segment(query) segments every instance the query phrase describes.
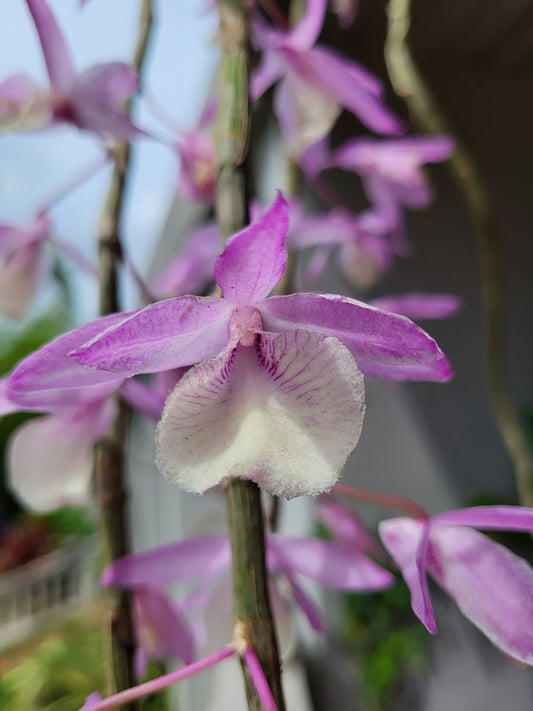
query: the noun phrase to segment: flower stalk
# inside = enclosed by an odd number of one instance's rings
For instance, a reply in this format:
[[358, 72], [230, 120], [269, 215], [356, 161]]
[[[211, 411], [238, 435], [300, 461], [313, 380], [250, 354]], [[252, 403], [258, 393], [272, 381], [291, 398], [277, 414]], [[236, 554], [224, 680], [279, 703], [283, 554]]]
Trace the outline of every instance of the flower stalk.
[[[249, 81], [249, 25], [244, 0], [219, 0], [220, 32], [223, 50], [220, 99], [215, 133], [217, 165], [216, 211], [223, 240], [246, 226], [249, 222], [246, 177], [246, 158], [248, 150], [250, 130]], [[260, 490], [254, 482], [235, 479], [229, 479], [226, 486], [229, 528], [231, 541], [235, 607], [234, 612], [236, 632], [246, 647], [251, 647], [256, 654], [279, 711], [284, 710], [279, 657], [270, 603], [265, 558], [264, 524]], [[261, 711], [262, 705], [250, 673], [241, 657], [249, 710]]]
[[[98, 442], [95, 448], [94, 481], [96, 499], [100, 510], [100, 520], [106, 562], [117, 560], [130, 552], [130, 546], [127, 515], [127, 496], [125, 466], [125, 450], [129, 421], [129, 407], [121, 401], [118, 415], [108, 434]], [[131, 145], [126, 142], [117, 144], [113, 151], [115, 161], [109, 190], [100, 222], [98, 238], [99, 286], [99, 310], [102, 315], [118, 312], [120, 308], [118, 293], [118, 262], [122, 258], [121, 237], [121, 222], [130, 161]], [[111, 606], [109, 624], [111, 667], [108, 685], [110, 693], [123, 691], [134, 685], [135, 681], [133, 660], [135, 648], [135, 642], [129, 592], [122, 591], [116, 594]], [[143, 0], [141, 11], [138, 36], [133, 65], [137, 73], [141, 74], [153, 20], [152, 0]], [[126, 112], [131, 112], [131, 101], [127, 101]], [[133, 709], [137, 707], [133, 704], [129, 704], [123, 708]]]
[[[485, 361], [487, 378], [494, 416], [512, 462], [520, 502], [525, 506], [533, 507], [533, 456], [510, 393], [506, 375], [506, 356], [505, 311], [503, 281], [503, 236], [498, 216], [493, 206], [494, 202], [473, 158], [459, 141], [449, 163], [470, 213], [477, 232], [482, 275], [482, 300], [485, 316]], [[411, 55], [407, 39], [410, 24], [411, 0], [388, 0], [389, 28], [385, 51], [389, 74], [396, 93], [405, 100], [413, 117], [427, 133], [437, 135], [449, 133], [446, 118], [435, 102]]]

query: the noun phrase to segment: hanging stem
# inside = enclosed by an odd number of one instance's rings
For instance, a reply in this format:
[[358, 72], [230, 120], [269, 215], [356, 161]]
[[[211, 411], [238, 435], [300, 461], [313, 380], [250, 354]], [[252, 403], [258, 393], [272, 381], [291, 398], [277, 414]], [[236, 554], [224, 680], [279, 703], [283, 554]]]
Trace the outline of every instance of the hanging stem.
[[[124, 402], [118, 402], [119, 413], [110, 431], [95, 446], [94, 484], [96, 497], [100, 511], [100, 519], [106, 562], [110, 562], [122, 557], [130, 552], [126, 499], [125, 452], [130, 413]], [[100, 221], [98, 241], [100, 315], [120, 311], [118, 293], [118, 262], [121, 257], [121, 221], [130, 160], [130, 144], [120, 143], [114, 147], [115, 163], [106, 202]], [[110, 677], [108, 684], [110, 694], [127, 689], [135, 684], [133, 661], [135, 642], [129, 593], [123, 591], [116, 593], [111, 605], [109, 621], [109, 639], [111, 662]], [[140, 19], [138, 36], [133, 65], [140, 78], [153, 20], [152, 0], [143, 0]], [[133, 703], [123, 707], [132, 711], [136, 707]], [[131, 111], [131, 100], [127, 106], [127, 112]]]
[[[220, 0], [220, 33], [223, 50], [221, 73], [221, 88], [216, 127], [217, 173], [217, 215], [223, 239], [248, 225], [248, 202], [245, 161], [248, 151], [250, 128], [249, 93], [249, 27], [245, 0]], [[257, 656], [279, 711], [285, 708], [282, 694], [279, 657], [270, 603], [265, 558], [264, 522], [260, 491], [254, 482], [229, 479], [226, 486], [229, 528], [232, 548], [235, 635], [242, 643], [242, 648], [251, 647]], [[248, 706], [251, 711], [261, 711], [261, 702], [249, 671], [241, 657]]]
[[[512, 462], [519, 495], [522, 505], [533, 507], [533, 455], [522, 427], [507, 384], [506, 369], [505, 310], [503, 288], [503, 236], [497, 215], [493, 207], [494, 203], [473, 159], [464, 146], [458, 143], [456, 151], [450, 161], [452, 172], [462, 193], [477, 231], [482, 274], [482, 299], [485, 317], [485, 363], [493, 413]], [[388, 71], [396, 93], [405, 100], [413, 117], [428, 134], [449, 133], [446, 119], [435, 102], [418, 70], [408, 47], [407, 38], [410, 24], [411, 0], [389, 0], [389, 29], [385, 48]]]

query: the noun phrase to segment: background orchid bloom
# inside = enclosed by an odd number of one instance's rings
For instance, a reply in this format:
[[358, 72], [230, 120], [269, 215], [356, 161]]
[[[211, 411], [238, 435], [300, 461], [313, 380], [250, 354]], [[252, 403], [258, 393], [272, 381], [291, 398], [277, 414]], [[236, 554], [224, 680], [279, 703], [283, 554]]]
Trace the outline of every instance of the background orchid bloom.
[[[208, 613], [208, 606], [219, 607], [221, 598], [219, 580], [228, 573], [231, 565], [231, 552], [228, 536], [221, 534], [213, 534], [162, 546], [152, 550], [127, 556], [113, 563], [104, 572], [101, 583], [106, 586], [115, 585], [136, 590], [149, 586], [161, 592], [169, 583], [198, 581], [200, 585], [189, 597], [189, 601], [168, 602], [169, 625], [174, 610], [184, 611], [192, 609], [204, 619]], [[288, 581], [296, 602], [308, 619], [312, 627], [318, 631], [326, 630], [321, 614], [302, 586], [302, 577], [330, 588], [354, 592], [368, 592], [388, 588], [394, 581], [393, 575], [359, 552], [347, 549], [335, 543], [316, 538], [304, 538], [271, 533], [267, 538], [267, 567], [272, 575], [280, 575]]]
[[39, 36], [50, 84], [48, 89], [41, 88], [25, 75], [17, 75], [9, 78], [0, 84], [0, 130], [38, 130], [62, 123], [70, 123], [82, 129], [94, 132], [101, 138], [127, 141], [142, 133], [131, 122], [122, 108], [125, 101], [134, 95], [138, 87], [137, 77], [133, 68], [121, 62], [116, 62], [95, 66], [79, 75], [75, 73], [68, 48], [53, 14], [45, 0], [26, 0]]
[[404, 518], [391, 519], [380, 523], [379, 533], [383, 543], [398, 565], [410, 590], [413, 610], [430, 632], [436, 632], [436, 625], [426, 579], [426, 570], [457, 603], [462, 613], [497, 646], [509, 655], [528, 665], [533, 665], [533, 570], [530, 565], [510, 551], [472, 528], [492, 530], [533, 531], [533, 509], [508, 506], [478, 507], [442, 513], [426, 521]]
[[343, 108], [353, 113], [366, 126], [377, 133], [392, 134], [401, 133], [403, 127], [383, 103], [383, 87], [380, 81], [353, 61], [345, 59], [329, 48], [315, 44], [323, 25], [327, 0], [310, 0], [306, 5], [306, 14], [291, 31], [283, 32], [267, 28], [257, 21], [254, 27], [254, 41], [257, 48], [263, 50], [261, 61], [251, 79], [251, 98], [255, 101], [273, 84], [281, 78], [274, 97], [274, 109], [291, 155], [296, 159], [329, 132]]
[[87, 367], [108, 369], [128, 377], [138, 373], [162, 371], [196, 363], [183, 377], [168, 398], [157, 432], [157, 465], [168, 478], [186, 490], [199, 493], [219, 483], [226, 476], [250, 477], [270, 493], [286, 497], [315, 494], [330, 488], [340, 474], [360, 435], [364, 410], [363, 373], [396, 379], [426, 379], [442, 381], [450, 377], [449, 367], [436, 343], [423, 331], [403, 317], [383, 312], [344, 296], [309, 294], [267, 297], [285, 271], [287, 256], [284, 241], [288, 228], [288, 205], [280, 195], [258, 220], [230, 239], [215, 264], [215, 276], [224, 298], [186, 296], [149, 305], [71, 352], [71, 357]]
[[456, 314], [462, 307], [463, 303], [460, 297], [450, 294], [414, 293], [406, 293], [408, 294], [391, 295], [371, 300], [371, 304], [378, 308], [395, 313], [403, 315], [413, 320], [436, 319], [447, 318]]
[[10, 486], [20, 500], [35, 511], [49, 511], [66, 504], [83, 504], [89, 501], [94, 444], [109, 428], [116, 414], [116, 405], [111, 396], [117, 391], [132, 404], [157, 421], [161, 414], [164, 398], [138, 382], [128, 381], [122, 376], [105, 372], [91, 372], [65, 356], [70, 350], [102, 328], [123, 318], [125, 314], [113, 314], [56, 339], [18, 364], [11, 375], [2, 382], [0, 401], [0, 415], [21, 411], [45, 412], [50, 414], [29, 421], [17, 428], [10, 441], [8, 456], [8, 473]]
[[50, 222], [47, 216], [43, 214], [35, 218], [30, 224], [22, 226], [7, 224], [0, 225], [0, 313], [14, 319], [21, 319], [25, 314], [40, 286], [51, 273], [52, 263], [45, 252], [44, 243], [50, 233]]

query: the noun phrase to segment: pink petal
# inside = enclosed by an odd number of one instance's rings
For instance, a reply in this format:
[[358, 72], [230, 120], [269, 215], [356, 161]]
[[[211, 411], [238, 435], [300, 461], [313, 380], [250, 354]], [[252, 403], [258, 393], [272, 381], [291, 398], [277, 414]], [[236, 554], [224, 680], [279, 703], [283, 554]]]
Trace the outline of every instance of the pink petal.
[[363, 379], [347, 350], [335, 339], [321, 339], [314, 334], [298, 331], [278, 335], [262, 334], [254, 347], [239, 346], [193, 368], [182, 378], [168, 399], [157, 432], [157, 464], [166, 477], [187, 491], [200, 493], [217, 484], [227, 475], [255, 480], [266, 492], [289, 498], [299, 495], [314, 495], [331, 487], [340, 474], [359, 437], [364, 411]]
[[213, 278], [215, 261], [220, 252], [221, 242], [220, 230], [217, 223], [210, 223], [192, 232], [179, 254], [168, 266], [157, 279], [154, 285], [153, 292], [158, 295], [167, 296], [177, 296], [185, 294], [199, 293]]
[[484, 633], [497, 646], [511, 656], [526, 664], [533, 665], [533, 570], [525, 561], [477, 531], [467, 528], [438, 526], [432, 525], [430, 535], [430, 545], [428, 553], [428, 569], [432, 575], [455, 600], [464, 615]]
[[287, 45], [296, 50], [308, 50], [314, 45], [320, 34], [323, 26], [326, 10], [327, 0], [307, 0], [305, 7], [305, 14], [297, 24], [287, 35], [285, 41]]
[[99, 703], [103, 700], [101, 696], [98, 692], [93, 692], [87, 698], [83, 706], [79, 711], [93, 711], [98, 708]]
[[10, 398], [22, 409], [39, 410], [46, 410], [81, 404], [104, 397], [117, 389], [123, 380], [122, 376], [118, 376], [114, 373], [86, 369], [67, 356], [70, 351], [109, 327], [128, 317], [126, 312], [103, 317], [55, 339], [45, 346], [27, 357], [16, 366], [8, 380]]
[[311, 330], [337, 338], [350, 350], [362, 372], [366, 375], [400, 380], [405, 379], [417, 379], [419, 375], [425, 379], [444, 380], [450, 377], [449, 367], [445, 370], [446, 361], [434, 368], [431, 363], [440, 363], [444, 357], [438, 346], [430, 336], [407, 318], [381, 311], [351, 298], [336, 295], [295, 294], [287, 296], [274, 296], [262, 302], [258, 307], [262, 315], [264, 328], [273, 331], [283, 331], [295, 328]]
[[533, 509], [519, 506], [480, 506], [446, 512], [439, 514], [432, 519], [434, 525], [459, 526], [466, 526], [491, 530], [500, 530], [533, 532]]
[[45, 215], [41, 215], [28, 225], [21, 226], [12, 224], [4, 224], [0, 225], [0, 259], [7, 259], [20, 249], [34, 243], [44, 241], [50, 233], [51, 227], [49, 218]]
[[[352, 284], [362, 291], [370, 290], [392, 266], [394, 259], [394, 255], [389, 240], [380, 236], [367, 234], [361, 236], [354, 242], [348, 242], [342, 245], [337, 253], [337, 263], [340, 270]], [[379, 306], [372, 301], [371, 305]]]
[[188, 199], [213, 204], [216, 184], [216, 160], [214, 139], [210, 134], [203, 132], [184, 133], [176, 143], [180, 156], [179, 181], [179, 192]]
[[81, 408], [65, 410], [58, 415], [49, 415], [32, 420], [19, 427], [9, 445], [9, 485], [21, 501], [35, 511], [44, 512], [69, 504], [86, 504], [89, 499], [89, 487], [93, 465], [93, 448], [95, 441], [107, 431], [116, 413], [115, 404], [108, 400]]
[[134, 590], [134, 605], [137, 633], [148, 657], [164, 660], [171, 656], [181, 660], [186, 664], [190, 664], [194, 658], [194, 639], [189, 626], [186, 621], [164, 593], [151, 586], [140, 586]]
[[411, 594], [411, 602], [413, 610], [429, 631], [433, 633], [437, 631], [433, 610], [429, 594], [424, 568], [425, 560], [424, 561], [425, 550], [423, 544], [427, 531], [427, 524], [410, 518], [396, 518], [383, 521], [379, 524], [379, 535], [385, 547], [400, 569]]
[[331, 532], [336, 540], [343, 545], [351, 549], [354, 549], [362, 553], [369, 553], [376, 556], [381, 556], [383, 552], [380, 546], [368, 532], [362, 521], [358, 519], [356, 515], [341, 505], [331, 496], [322, 496], [317, 511], [318, 520], [326, 526]]
[[462, 307], [462, 300], [457, 296], [449, 294], [434, 294], [410, 293], [398, 295], [382, 297], [372, 300], [371, 304], [379, 309], [403, 315], [411, 319], [417, 320], [424, 319], [435, 319], [446, 318], [455, 314]]
[[287, 568], [331, 588], [355, 591], [363, 591], [380, 590], [390, 586], [394, 581], [394, 577], [387, 571], [359, 552], [322, 539], [314, 538], [300, 538], [271, 533], [269, 540], [269, 548], [274, 556], [274, 562], [279, 554], [280, 570]]
[[260, 63], [253, 72], [251, 76], [250, 85], [250, 97], [253, 102], [257, 101], [265, 92], [271, 86], [283, 76], [284, 72], [284, 67], [279, 53], [268, 49], [262, 52]]
[[358, 3], [357, 0], [332, 0], [331, 4], [333, 12], [337, 14], [339, 25], [341, 28], [345, 29], [352, 25], [355, 19], [357, 12], [357, 7]]
[[307, 54], [307, 61], [314, 76], [314, 82], [324, 90], [329, 92], [341, 106], [350, 111], [368, 128], [378, 133], [391, 134], [401, 133], [403, 129], [401, 122], [387, 107], [381, 98], [382, 87], [379, 81], [355, 62], [347, 60], [328, 48], [320, 46], [310, 50]]
[[5, 377], [0, 379], [0, 417], [9, 414], [19, 411], [19, 407], [14, 403], [12, 401], [9, 396], [9, 391], [7, 387], [7, 377]]
[[110, 328], [70, 354], [73, 361], [83, 365], [114, 371], [128, 377], [141, 373], [164, 371], [194, 363], [213, 356], [220, 352], [228, 342], [228, 321], [232, 308], [228, 301], [217, 297], [205, 297], [185, 296], [158, 302], [131, 314], [114, 328]]
[[288, 229], [288, 206], [280, 192], [272, 205], [252, 224], [229, 239], [224, 250], [215, 263], [215, 277], [225, 298], [233, 303], [244, 305], [253, 304], [266, 297], [283, 276], [287, 261], [287, 254], [284, 244]]
[[107, 586], [116, 585], [124, 587], [133, 587], [143, 585], [161, 586], [173, 582], [183, 582], [203, 578], [214, 578], [229, 567], [231, 563], [231, 552], [228, 536], [219, 534], [198, 537], [161, 546], [152, 550], [126, 556], [116, 561], [106, 568], [101, 578], [102, 585]]
[[76, 124], [81, 128], [93, 131], [103, 138], [111, 137], [117, 140], [126, 141], [136, 137], [142, 132], [132, 124], [129, 118], [122, 109], [123, 103], [134, 95], [137, 90], [138, 84], [137, 76], [134, 69], [129, 65], [119, 62], [114, 62], [107, 64], [94, 66], [82, 74], [77, 78], [70, 94], [70, 101]]
[[61, 93], [68, 93], [74, 80], [74, 72], [68, 48], [65, 42], [61, 31], [50, 8], [44, 0], [26, 0], [38, 33], [50, 81], [54, 89]]

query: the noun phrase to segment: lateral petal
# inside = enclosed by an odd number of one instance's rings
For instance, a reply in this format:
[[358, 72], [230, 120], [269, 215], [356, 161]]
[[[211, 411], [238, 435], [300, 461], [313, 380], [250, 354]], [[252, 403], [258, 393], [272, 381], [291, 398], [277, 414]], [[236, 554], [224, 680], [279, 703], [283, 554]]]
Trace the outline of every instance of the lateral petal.
[[286, 268], [287, 254], [284, 243], [288, 231], [289, 221], [288, 204], [279, 192], [272, 205], [263, 212], [258, 219], [229, 239], [224, 250], [215, 263], [215, 279], [221, 288], [224, 299], [240, 305], [252, 305], [256, 302], [265, 298], [282, 278]]
[[158, 302], [132, 313], [114, 327], [109, 328], [71, 353], [71, 358], [81, 365], [113, 371], [127, 377], [142, 373], [158, 372], [192, 364], [216, 355], [224, 348], [228, 340], [228, 321], [233, 307], [227, 300], [216, 297], [183, 296]]
[[44, 0], [26, 0], [31, 15], [38, 33], [51, 85], [56, 90], [61, 93], [67, 93], [70, 89], [74, 79], [74, 72], [68, 48], [64, 40], [62, 33], [50, 8]]
[[76, 405], [104, 397], [118, 388], [124, 378], [114, 373], [87, 369], [66, 356], [69, 352], [97, 334], [127, 318], [129, 314], [119, 313], [100, 318], [66, 334], [61, 335], [42, 348], [22, 360], [14, 369], [7, 382], [7, 391], [10, 398], [20, 409], [39, 410], [47, 410]]
[[126, 587], [133, 587], [143, 585], [152, 585], [161, 586], [170, 583], [215, 577], [228, 568], [231, 563], [231, 549], [228, 537], [222, 533], [197, 537], [174, 543], [163, 545], [151, 550], [125, 556], [107, 567], [101, 577], [101, 583], [105, 586], [116, 585]]
[[58, 415], [49, 415], [29, 421], [18, 428], [10, 443], [8, 459], [9, 465], [9, 485], [19, 499], [35, 511], [46, 512], [68, 504], [84, 504], [88, 502], [93, 460], [92, 449], [95, 442], [109, 428], [116, 411], [114, 403], [109, 400], [82, 408], [70, 409]]
[[349, 549], [333, 542], [311, 537], [303, 538], [288, 536], [280, 534], [270, 534], [269, 539], [269, 546], [275, 560], [279, 556], [280, 570], [286, 568], [329, 587], [342, 590], [361, 591], [380, 590], [390, 586], [394, 581], [394, 577], [386, 570], [361, 553], [353, 549]]
[[217, 484], [227, 475], [254, 480], [267, 492], [288, 498], [300, 495], [314, 495], [330, 488], [339, 476], [359, 437], [364, 413], [364, 396], [363, 379], [348, 351], [335, 339], [322, 339], [315, 334], [297, 331], [276, 335], [262, 333], [257, 341], [257, 348], [239, 346], [193, 368], [182, 378], [167, 400], [164, 412], [156, 434], [158, 466], [165, 476], [185, 490], [200, 493]]
[[[403, 316], [382, 311], [362, 302], [344, 296], [325, 294], [294, 294], [286, 296], [272, 296], [257, 306], [262, 316], [265, 330], [282, 331], [299, 328], [338, 338], [352, 353], [361, 371], [366, 375], [387, 378], [395, 380], [412, 379], [447, 380], [450, 376], [450, 370], [442, 352], [434, 340], [418, 326]], [[442, 363], [437, 368], [427, 366], [434, 361]]]
[[424, 569], [423, 546], [427, 524], [414, 519], [402, 517], [381, 521], [378, 528], [380, 537], [385, 547], [400, 569], [403, 577], [411, 593], [411, 603], [413, 610], [429, 631], [433, 633], [437, 631], [432, 604], [430, 598]]
[[464, 615], [475, 625], [497, 646], [511, 656], [526, 664], [533, 665], [533, 570], [525, 561], [479, 532], [469, 528], [440, 526], [432, 525], [430, 535], [430, 545], [428, 553], [428, 569], [431, 574], [456, 602]]

